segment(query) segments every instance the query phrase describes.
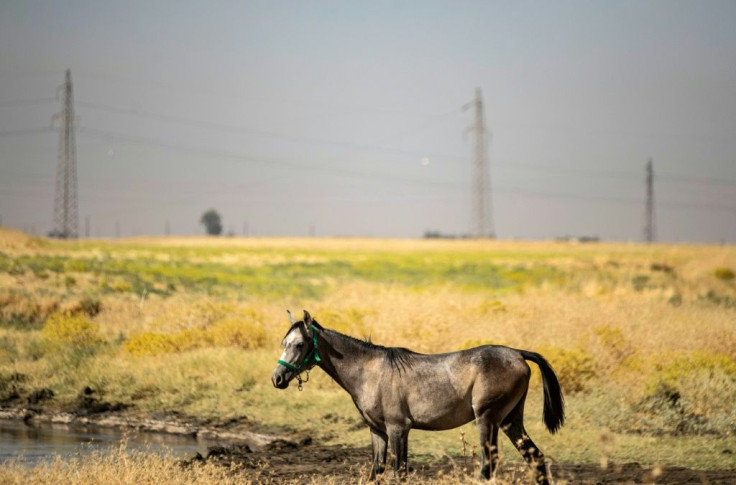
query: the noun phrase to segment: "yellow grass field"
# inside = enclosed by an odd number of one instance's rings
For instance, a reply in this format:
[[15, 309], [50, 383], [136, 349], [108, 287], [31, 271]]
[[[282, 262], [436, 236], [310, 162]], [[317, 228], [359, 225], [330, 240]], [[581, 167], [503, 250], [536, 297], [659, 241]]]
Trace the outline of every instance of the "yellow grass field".
[[[150, 238], [64, 242], [30, 237], [0, 228], [0, 401], [3, 407], [20, 407], [32, 396], [46, 413], [68, 411], [79, 407], [82, 390], [88, 386], [102, 402], [119, 405], [122, 413], [173, 414], [218, 422], [243, 418], [263, 429], [309, 437], [320, 444], [368, 445], [370, 440], [348, 395], [319, 370], [313, 372], [303, 391], [273, 389], [269, 378], [280, 353], [279, 342], [289, 325], [285, 310], [308, 310], [324, 326], [383, 345], [404, 346], [420, 352], [444, 352], [490, 343], [542, 352], [558, 373], [567, 403], [568, 424], [556, 435], [548, 435], [541, 422], [541, 386], [535, 376], [527, 406], [527, 429], [545, 454], [558, 463], [641, 463], [647, 466], [680, 466], [698, 469], [736, 469], [736, 247], [711, 246], [461, 240]], [[461, 432], [471, 448], [476, 441], [473, 423], [457, 430], [435, 433], [414, 431], [410, 436], [410, 455], [426, 460], [462, 453]], [[41, 472], [15, 464], [7, 482]], [[503, 461], [521, 461], [506, 438], [501, 438]], [[233, 483], [248, 483], [253, 477], [228, 474]]]

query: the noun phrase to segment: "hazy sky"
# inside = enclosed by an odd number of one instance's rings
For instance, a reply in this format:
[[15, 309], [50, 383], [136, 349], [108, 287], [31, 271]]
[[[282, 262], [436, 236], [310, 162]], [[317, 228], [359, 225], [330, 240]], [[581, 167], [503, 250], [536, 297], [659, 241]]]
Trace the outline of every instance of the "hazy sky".
[[460, 109], [482, 88], [488, 130], [494, 230], [500, 238], [549, 238], [562, 235], [594, 235], [613, 240], [641, 240], [644, 223], [645, 163], [650, 156], [654, 161], [657, 236], [661, 241], [736, 242], [736, 1], [499, 2], [427, 2], [393, 1], [347, 2], [17, 1], [0, 0], [0, 215], [4, 224], [44, 234], [52, 228], [58, 133], [46, 129], [61, 105], [54, 98], [67, 68], [71, 69], [75, 96], [80, 232], [89, 216], [92, 236], [132, 235], [163, 234], [167, 221], [172, 234], [202, 233], [199, 218], [209, 207], [220, 211], [226, 230], [254, 235], [329, 235], [419, 237], [426, 229], [458, 234], [471, 230], [471, 137], [463, 134], [473, 115]]

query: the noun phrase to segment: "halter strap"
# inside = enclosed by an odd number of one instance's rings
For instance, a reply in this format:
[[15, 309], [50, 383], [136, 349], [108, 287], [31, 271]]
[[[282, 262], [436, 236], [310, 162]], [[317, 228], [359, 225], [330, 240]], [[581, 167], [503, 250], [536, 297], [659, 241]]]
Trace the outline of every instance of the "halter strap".
[[318, 353], [317, 346], [318, 348], [317, 335], [317, 328], [312, 324], [313, 342], [313, 348], [305, 357], [301, 363], [297, 366], [279, 359], [277, 363], [282, 365], [293, 372], [296, 373], [300, 372], [308, 363], [313, 356], [315, 364], [321, 362], [321, 359]]

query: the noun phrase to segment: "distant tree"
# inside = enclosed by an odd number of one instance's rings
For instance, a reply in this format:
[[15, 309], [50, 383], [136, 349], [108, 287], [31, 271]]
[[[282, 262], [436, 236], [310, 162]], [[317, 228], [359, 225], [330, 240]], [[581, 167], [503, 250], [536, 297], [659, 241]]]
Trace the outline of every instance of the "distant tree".
[[52, 238], [65, 239], [74, 238], [73, 234], [67, 231], [65, 231], [57, 229], [53, 229], [48, 233], [48, 237]]
[[210, 209], [201, 216], [200, 223], [205, 226], [206, 231], [208, 235], [220, 235], [223, 229], [221, 221], [221, 216], [214, 209]]

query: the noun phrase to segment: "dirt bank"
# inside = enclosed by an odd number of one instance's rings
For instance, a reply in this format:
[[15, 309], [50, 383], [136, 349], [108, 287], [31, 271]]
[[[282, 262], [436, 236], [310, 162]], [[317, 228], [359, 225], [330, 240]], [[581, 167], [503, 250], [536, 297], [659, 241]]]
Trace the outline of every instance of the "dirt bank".
[[[61, 424], [73, 427], [98, 426], [124, 430], [129, 429], [191, 436], [201, 440], [221, 442], [223, 446], [210, 447], [206, 457], [199, 455], [185, 462], [208, 461], [226, 466], [237, 465], [238, 471], [265, 482], [293, 481], [299, 483], [322, 477], [332, 477], [335, 483], [364, 483], [369, 471], [370, 449], [366, 447], [325, 446], [314, 444], [309, 437], [281, 434], [260, 427], [245, 417], [226, 421], [202, 420], [175, 414], [157, 415], [146, 415], [124, 410], [108, 410], [99, 412], [95, 406], [64, 413], [51, 413], [35, 408], [0, 409], [0, 419], [24, 420], [28, 425]], [[555, 479], [564, 483], [605, 484], [630, 483], [693, 484], [736, 484], [736, 470], [712, 471], [693, 470], [677, 467], [652, 468], [635, 463], [611, 464], [604, 469], [597, 465], [564, 463], [553, 463], [552, 472]], [[471, 457], [439, 458], [420, 456], [412, 459], [410, 482], [420, 483], [429, 479], [448, 475], [453, 483], [465, 477], [477, 475], [477, 462]], [[527, 483], [527, 468], [514, 457], [507, 462], [502, 462], [498, 475], [500, 483]]]
[[[370, 449], [338, 446], [320, 446], [312, 444], [310, 439], [303, 439], [301, 443], [275, 441], [258, 451], [243, 445], [210, 448], [207, 457], [198, 456], [188, 462], [209, 461], [228, 466], [236, 465], [241, 471], [266, 482], [296, 481], [303, 482], [319, 477], [330, 477], [337, 483], [352, 483], [365, 482], [369, 469]], [[578, 484], [657, 483], [666, 484], [736, 484], [736, 470], [720, 471], [702, 471], [675, 467], [669, 468], [645, 467], [636, 463], [622, 464], [611, 464], [604, 469], [597, 465], [561, 463], [551, 465], [554, 478], [560, 482]], [[429, 479], [449, 476], [451, 483], [477, 474], [477, 465], [471, 457], [443, 458], [420, 457], [412, 464], [409, 482], [420, 483]], [[497, 478], [502, 483], [528, 483], [525, 464], [515, 461], [501, 464]]]
[[[151, 415], [130, 410], [110, 409], [107, 406], [94, 404], [88, 408], [79, 408], [69, 412], [51, 412], [37, 408], [12, 408], [0, 409], [0, 419], [24, 421], [28, 426], [61, 425], [72, 428], [96, 427], [118, 429], [122, 431], [130, 430], [186, 436], [209, 442], [240, 443], [257, 450], [275, 441], [286, 441], [287, 437], [272, 430], [265, 430], [245, 417], [227, 420], [204, 420], [171, 413]], [[288, 439], [299, 441], [299, 437], [288, 436]]]

